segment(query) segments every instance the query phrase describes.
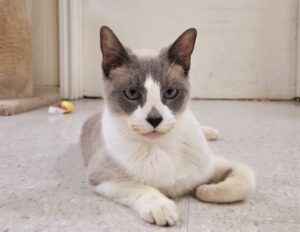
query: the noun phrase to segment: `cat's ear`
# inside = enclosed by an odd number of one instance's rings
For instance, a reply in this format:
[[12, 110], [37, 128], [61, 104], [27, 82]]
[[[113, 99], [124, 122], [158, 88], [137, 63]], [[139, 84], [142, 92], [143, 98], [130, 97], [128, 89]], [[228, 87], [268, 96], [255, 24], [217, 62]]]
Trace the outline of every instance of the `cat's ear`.
[[100, 45], [103, 56], [102, 63], [102, 69], [106, 76], [108, 76], [110, 71], [115, 68], [120, 66], [125, 63], [129, 62], [129, 56], [125, 49], [117, 37], [114, 33], [110, 28], [106, 26], [102, 26], [100, 30]]
[[170, 62], [173, 63], [173, 62], [181, 66], [186, 74], [187, 74], [190, 68], [190, 63], [191, 55], [193, 51], [197, 34], [197, 32], [195, 28], [190, 28], [181, 34], [176, 40], [169, 48], [167, 51], [167, 56]]

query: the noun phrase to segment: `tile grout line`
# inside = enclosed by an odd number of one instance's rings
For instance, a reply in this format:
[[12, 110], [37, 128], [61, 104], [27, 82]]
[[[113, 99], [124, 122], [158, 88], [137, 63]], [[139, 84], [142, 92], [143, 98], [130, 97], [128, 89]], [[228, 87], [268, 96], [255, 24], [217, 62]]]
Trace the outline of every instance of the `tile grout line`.
[[188, 199], [188, 207], [187, 220], [187, 224], [186, 231], [189, 232], [189, 221], [190, 207], [190, 203], [191, 195], [189, 192]]

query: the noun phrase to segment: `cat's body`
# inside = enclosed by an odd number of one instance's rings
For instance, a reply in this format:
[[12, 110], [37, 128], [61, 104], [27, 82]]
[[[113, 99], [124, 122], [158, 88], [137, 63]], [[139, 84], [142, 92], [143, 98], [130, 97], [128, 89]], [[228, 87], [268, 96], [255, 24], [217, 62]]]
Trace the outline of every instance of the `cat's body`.
[[[105, 105], [102, 114], [97, 114], [91, 117], [84, 125], [81, 138], [83, 154], [88, 168], [88, 177], [96, 192], [117, 202], [135, 209], [144, 220], [161, 225], [173, 225], [179, 217], [178, 209], [173, 201], [168, 198], [180, 196], [195, 190], [196, 196], [199, 200], [211, 202], [232, 202], [246, 199], [254, 188], [254, 177], [252, 171], [244, 165], [223, 159], [212, 155], [205, 137], [214, 139], [215, 133], [213, 129], [200, 127], [197, 121], [188, 107], [189, 91], [188, 72], [190, 63], [188, 59], [193, 49], [195, 37], [195, 31], [191, 29], [187, 31], [167, 50], [155, 53], [139, 52], [133, 52], [124, 48], [109, 28], [105, 27], [101, 31], [101, 47], [103, 54], [103, 67], [105, 78]], [[175, 54], [175, 59], [170, 60]], [[176, 56], [179, 51], [180, 57]]]
[[[102, 145], [112, 157], [124, 172], [133, 179], [142, 183], [153, 186], [168, 196], [173, 197], [179, 196], [193, 190], [200, 184], [207, 182], [211, 168], [211, 155], [200, 127], [189, 111], [185, 112], [181, 120], [172, 131], [159, 141], [154, 143], [150, 142], [136, 141], [134, 137], [129, 135], [125, 136], [119, 132], [127, 129], [120, 125], [116, 125], [112, 122], [114, 119], [105, 108], [102, 119], [99, 113], [95, 116], [97, 121], [91, 122], [93, 125], [101, 120], [105, 122], [102, 126], [100, 133], [103, 137]], [[97, 144], [101, 151], [101, 146], [98, 133], [93, 133], [98, 137], [94, 138], [88, 137]], [[90, 166], [89, 173], [97, 172], [100, 167], [92, 168]], [[87, 150], [92, 147], [86, 147], [85, 155], [93, 153]], [[93, 130], [99, 130], [98, 127], [89, 127]], [[100, 152], [94, 156], [94, 160], [98, 154], [100, 156], [104, 154]], [[85, 131], [90, 135], [90, 131]]]

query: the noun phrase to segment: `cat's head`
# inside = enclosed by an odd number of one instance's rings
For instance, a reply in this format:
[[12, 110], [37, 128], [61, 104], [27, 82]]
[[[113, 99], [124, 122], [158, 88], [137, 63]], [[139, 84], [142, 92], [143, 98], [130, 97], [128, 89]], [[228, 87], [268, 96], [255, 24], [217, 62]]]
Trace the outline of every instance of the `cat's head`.
[[103, 56], [102, 67], [104, 75], [104, 98], [107, 106], [112, 113], [125, 120], [130, 130], [146, 138], [156, 138], [169, 132], [175, 126], [177, 117], [186, 109], [190, 90], [188, 74], [189, 72], [191, 55], [193, 51], [197, 33], [194, 28], [188, 29], [177, 38], [175, 42], [168, 47], [156, 52], [147, 50], [140, 50], [135, 51], [125, 47], [122, 44], [110, 28], [103, 26], [100, 30], [100, 43]]

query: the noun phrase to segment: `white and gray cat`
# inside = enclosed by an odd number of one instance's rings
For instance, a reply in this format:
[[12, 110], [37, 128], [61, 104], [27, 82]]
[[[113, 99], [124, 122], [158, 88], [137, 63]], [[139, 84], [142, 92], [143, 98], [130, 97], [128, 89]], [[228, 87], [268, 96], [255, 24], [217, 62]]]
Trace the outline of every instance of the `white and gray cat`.
[[104, 75], [104, 109], [102, 113], [94, 115], [84, 124], [81, 137], [82, 149], [85, 161], [88, 166], [88, 178], [95, 191], [105, 197], [135, 210], [146, 221], [160, 225], [174, 225], [179, 217], [179, 211], [172, 198], [193, 192], [196, 198], [202, 201], [217, 203], [226, 203], [244, 200], [255, 190], [255, 180], [253, 171], [245, 165], [212, 155], [206, 139], [216, 139], [217, 131], [208, 127], [200, 127], [195, 117], [188, 107], [190, 88], [189, 79], [190, 59], [193, 51], [197, 32], [194, 28], [189, 29], [179, 36], [172, 45], [157, 52], [148, 50], [132, 50], [123, 46], [111, 29], [105, 26], [100, 29], [101, 47], [103, 58], [102, 67]]

